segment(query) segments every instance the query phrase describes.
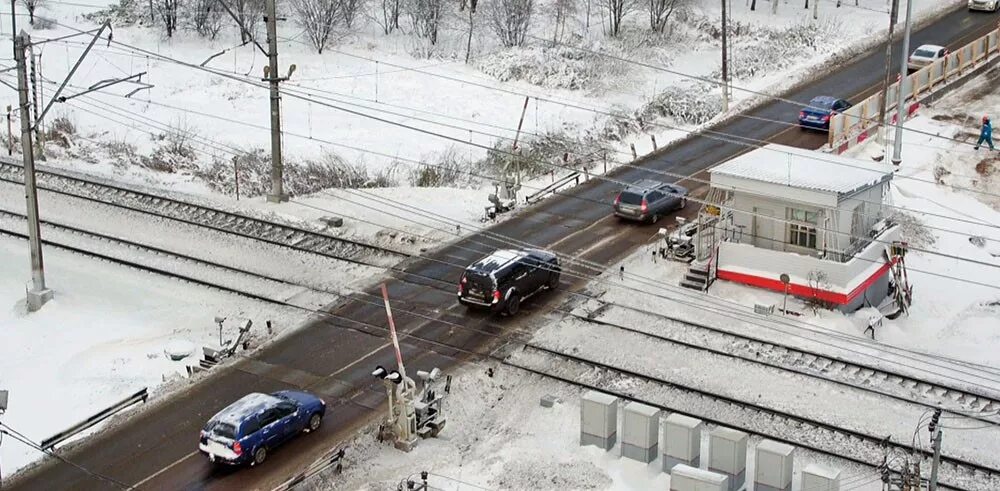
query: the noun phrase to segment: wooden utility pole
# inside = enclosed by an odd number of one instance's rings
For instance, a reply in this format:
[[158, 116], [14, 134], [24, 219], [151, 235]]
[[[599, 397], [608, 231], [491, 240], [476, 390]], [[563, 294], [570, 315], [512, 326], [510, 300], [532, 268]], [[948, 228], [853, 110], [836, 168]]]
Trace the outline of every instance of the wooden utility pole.
[[283, 167], [281, 142], [280, 91], [279, 84], [283, 79], [278, 74], [278, 61], [276, 24], [277, 20], [275, 0], [266, 0], [266, 9], [265, 18], [268, 42], [268, 54], [269, 64], [265, 71], [264, 80], [268, 82], [270, 86], [271, 155], [272, 159], [271, 176], [271, 188], [267, 198], [268, 202], [278, 203], [289, 200], [283, 188]]
[[902, 139], [902, 131], [904, 122], [908, 112], [905, 107], [906, 98], [904, 90], [908, 76], [908, 57], [912, 24], [912, 0], [907, 0], [907, 7], [905, 16], [903, 44], [901, 54], [900, 79], [899, 85], [897, 91], [897, 117], [893, 149], [892, 163], [896, 166], [900, 165], [901, 161]]
[[26, 56], [27, 47], [31, 44], [28, 33], [22, 32], [14, 37], [14, 52], [18, 75], [18, 94], [19, 98], [22, 152], [29, 241], [32, 280], [27, 290], [27, 304], [29, 311], [37, 311], [53, 296], [52, 290], [46, 288], [40, 234], [36, 180], [34, 165], [34, 151], [32, 141], [32, 130], [28, 89], [28, 74]]
[[893, 0], [890, 13], [890, 21], [886, 45], [885, 66], [885, 75], [881, 92], [878, 123], [881, 127], [878, 133], [881, 145], [885, 143], [887, 123], [886, 119], [888, 88], [890, 84], [891, 76], [891, 61], [892, 47], [894, 27], [897, 21], [898, 14], [899, 0]]
[[722, 70], [723, 92], [723, 112], [729, 111], [729, 89], [728, 66], [728, 34], [727, 11], [727, 0], [722, 0]]

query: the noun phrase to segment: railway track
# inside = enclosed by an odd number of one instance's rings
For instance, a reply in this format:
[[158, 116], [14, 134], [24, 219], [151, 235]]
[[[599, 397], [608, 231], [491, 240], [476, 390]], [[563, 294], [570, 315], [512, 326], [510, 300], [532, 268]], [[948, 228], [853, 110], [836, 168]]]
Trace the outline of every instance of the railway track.
[[[376, 245], [339, 237], [289, 224], [266, 220], [148, 192], [74, 176], [65, 173], [36, 168], [38, 188], [45, 191], [143, 213], [163, 219], [171, 220], [276, 245], [356, 264], [369, 265], [374, 261], [384, 268], [412, 256], [407, 253]], [[23, 166], [0, 158], [0, 182], [23, 185]]]
[[[857, 463], [872, 466], [881, 462], [883, 442], [880, 438], [703, 391], [539, 346], [526, 342], [512, 341], [522, 347], [522, 354], [542, 354], [544, 359], [533, 360], [537, 366], [531, 366], [532, 360], [521, 356], [504, 357], [491, 353], [473, 352], [407, 331], [401, 338], [443, 351], [466, 352], [474, 357], [487, 359], [579, 387], [604, 391], [676, 412], [690, 414], [711, 423], [735, 428]], [[46, 239], [48, 245], [134, 268], [214, 288], [282, 306], [319, 313], [316, 309], [278, 297], [265, 295], [242, 288], [215, 284], [200, 278]], [[1000, 488], [1000, 470], [945, 456], [942, 460], [941, 482], [948, 488], [963, 491], [975, 491]], [[185, 261], [237, 274], [294, 287], [312, 288], [301, 284], [184, 255], [146, 246], [125, 240], [45, 222], [45, 227], [61, 227], [66, 232]], [[734, 418], [707, 418], [703, 411], [696, 412], [678, 406], [678, 394], [685, 394], [723, 404], [737, 412]], [[898, 443], [888, 443], [893, 449], [909, 452], [914, 449]], [[0, 210], [0, 217], [24, 219], [21, 215]], [[24, 234], [2, 229], [0, 233], [26, 239]], [[370, 326], [358, 330], [365, 332], [384, 330], [382, 326]], [[644, 386], [652, 394], [644, 398], [640, 394]], [[553, 357], [559, 359], [561, 363], [552, 364]], [[502, 334], [491, 334], [499, 338]]]
[[[995, 425], [1000, 425], [1000, 398], [981, 388], [963, 387], [922, 379], [912, 375], [861, 362], [768, 340], [639, 308], [612, 304], [591, 298], [600, 305], [584, 315], [570, 309], [560, 312], [577, 320], [647, 336], [656, 340], [781, 369], [859, 389], [931, 408], [937, 407]], [[650, 323], [634, 322], [634, 328], [608, 318], [617, 310], [628, 310], [650, 319]]]
[[[193, 256], [53, 222], [43, 220], [39, 223], [44, 227], [43, 244], [104, 261], [245, 297], [251, 299], [279, 305], [317, 308], [336, 299], [337, 294], [307, 285]], [[22, 226], [26, 216], [0, 208], [0, 234], [27, 240], [27, 235], [4, 225], [14, 221]], [[74, 236], [75, 241], [73, 245], [49, 237], [53, 233]], [[298, 297], [297, 306], [290, 303], [291, 297]], [[303, 298], [302, 292], [309, 294], [311, 298]], [[325, 302], [319, 303], [322, 298]]]
[[[600, 391], [701, 419], [711, 424], [725, 426], [868, 466], [879, 466], [887, 449], [921, 457], [924, 468], [929, 468], [931, 454], [925, 450], [871, 435], [714, 393], [530, 343], [522, 343], [521, 350], [514, 350], [503, 363], [535, 374], [592, 390]], [[988, 491], [1000, 489], [1000, 470], [958, 458], [941, 455], [940, 483], [947, 488], [966, 491]]]

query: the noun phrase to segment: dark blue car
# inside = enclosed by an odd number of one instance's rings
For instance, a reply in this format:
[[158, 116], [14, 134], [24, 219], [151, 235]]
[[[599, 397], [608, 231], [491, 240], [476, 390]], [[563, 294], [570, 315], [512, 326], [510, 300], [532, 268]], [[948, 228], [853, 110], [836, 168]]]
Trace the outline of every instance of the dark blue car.
[[819, 96], [813, 98], [809, 103], [809, 105], [801, 110], [798, 117], [798, 123], [802, 129], [813, 128], [825, 130], [829, 130], [830, 120], [834, 114], [842, 112], [852, 106], [848, 101], [828, 96]]
[[219, 412], [211, 418], [200, 433], [199, 449], [214, 463], [237, 465], [259, 465], [265, 461], [270, 450], [301, 433], [315, 431], [320, 427], [326, 409], [324, 400], [309, 393], [285, 390], [271, 394], [253, 393], [247, 395]]

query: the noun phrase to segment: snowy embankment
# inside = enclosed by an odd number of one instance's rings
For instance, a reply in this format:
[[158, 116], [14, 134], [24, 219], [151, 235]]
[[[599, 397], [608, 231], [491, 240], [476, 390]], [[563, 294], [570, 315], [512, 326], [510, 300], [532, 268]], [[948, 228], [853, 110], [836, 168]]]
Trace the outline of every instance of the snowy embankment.
[[[0, 316], [4, 342], [0, 344], [0, 387], [10, 391], [10, 403], [2, 421], [36, 442], [49, 437], [146, 386], [157, 396], [157, 389], [170, 374], [183, 374], [190, 360], [170, 361], [163, 352], [172, 340], [183, 340], [198, 346], [218, 346], [219, 330], [213, 319], [217, 316], [225, 317], [224, 338], [234, 340], [239, 321], [253, 319], [252, 348], [266, 340], [265, 321], [270, 319], [277, 335], [297, 325], [307, 316], [302, 310], [271, 305], [86, 258], [51, 247], [45, 249], [46, 284], [57, 291], [54, 298], [40, 312], [25, 315], [24, 296], [29, 264], [27, 241], [0, 237]], [[9, 438], [5, 438], [0, 457], [6, 475], [39, 458], [41, 454]], [[184, 382], [165, 386], [171, 390], [184, 386]]]

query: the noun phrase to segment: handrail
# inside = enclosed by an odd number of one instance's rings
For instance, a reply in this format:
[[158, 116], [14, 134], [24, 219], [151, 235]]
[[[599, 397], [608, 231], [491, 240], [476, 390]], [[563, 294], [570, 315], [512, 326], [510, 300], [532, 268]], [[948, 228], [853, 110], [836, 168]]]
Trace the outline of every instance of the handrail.
[[573, 172], [556, 181], [536, 192], [530, 195], [526, 196], [525, 201], [530, 204], [541, 199], [543, 197], [549, 194], [553, 194], [558, 191], [558, 189], [569, 183], [569, 181], [574, 181], [574, 186], [579, 184], [580, 171], [573, 171]]

